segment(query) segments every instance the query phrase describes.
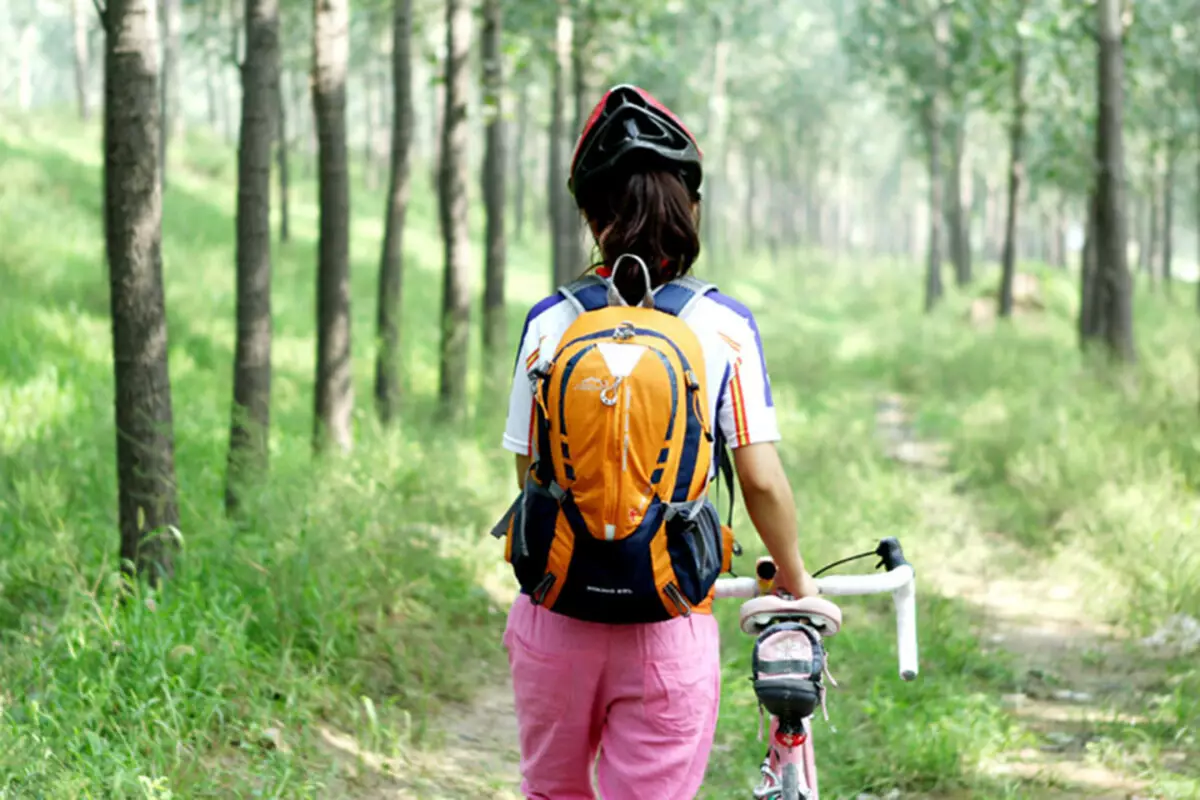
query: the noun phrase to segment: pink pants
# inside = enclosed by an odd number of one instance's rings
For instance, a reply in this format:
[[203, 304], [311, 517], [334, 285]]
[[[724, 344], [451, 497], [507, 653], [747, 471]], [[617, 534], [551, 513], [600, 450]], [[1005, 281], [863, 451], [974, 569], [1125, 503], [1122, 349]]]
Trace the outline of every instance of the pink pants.
[[520, 594], [511, 608], [504, 640], [512, 672], [520, 739], [523, 795], [532, 800], [594, 800], [592, 773], [594, 766], [603, 800], [692, 800], [701, 786], [712, 744], [719, 704], [720, 672], [718, 625], [712, 615], [698, 614], [661, 623], [630, 625], [609, 625], [575, 620], [531, 604], [528, 597]]

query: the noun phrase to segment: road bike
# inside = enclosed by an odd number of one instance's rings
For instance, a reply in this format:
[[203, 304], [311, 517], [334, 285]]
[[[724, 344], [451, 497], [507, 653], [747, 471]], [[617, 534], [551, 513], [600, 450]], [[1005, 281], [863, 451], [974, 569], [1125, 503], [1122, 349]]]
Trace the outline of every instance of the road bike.
[[[772, 591], [776, 565], [767, 557], [756, 563], [755, 577], [721, 578], [716, 583], [716, 598], [746, 598], [740, 610], [741, 631], [756, 638], [754, 654], [754, 685], [761, 709], [770, 716], [768, 749], [760, 768], [759, 782], [753, 791], [754, 800], [819, 800], [811, 721], [818, 704], [824, 710], [824, 676], [833, 682], [825, 662], [823, 641], [836, 635], [842, 627], [841, 608], [823, 597], [796, 598]], [[896, 538], [884, 538], [873, 551], [838, 561], [814, 573], [822, 596], [843, 596], [891, 593], [894, 601], [900, 678], [909, 682], [918, 675], [915, 574]], [[831, 568], [861, 558], [878, 556], [885, 573], [820, 575]]]

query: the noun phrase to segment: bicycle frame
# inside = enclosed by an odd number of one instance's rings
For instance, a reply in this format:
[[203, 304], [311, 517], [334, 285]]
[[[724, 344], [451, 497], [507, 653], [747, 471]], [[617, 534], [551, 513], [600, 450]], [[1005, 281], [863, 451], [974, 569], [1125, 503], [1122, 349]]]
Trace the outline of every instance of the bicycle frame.
[[[915, 573], [905, 560], [899, 542], [892, 537], [880, 541], [876, 552], [887, 572], [861, 575], [835, 575], [817, 579], [821, 595], [844, 596], [892, 593], [896, 613], [899, 674], [906, 682], [915, 679], [919, 671], [917, 639]], [[819, 800], [815, 755], [813, 747], [811, 717], [797, 723], [783, 722], [772, 715], [769, 726], [768, 753], [760, 767], [760, 781], [753, 793], [754, 800]], [[722, 578], [717, 581], [716, 596], [751, 599], [770, 590], [769, 579], [774, 575], [772, 563], [770, 570], [760, 571], [757, 578]], [[789, 612], [788, 616], [804, 618], [806, 614]]]

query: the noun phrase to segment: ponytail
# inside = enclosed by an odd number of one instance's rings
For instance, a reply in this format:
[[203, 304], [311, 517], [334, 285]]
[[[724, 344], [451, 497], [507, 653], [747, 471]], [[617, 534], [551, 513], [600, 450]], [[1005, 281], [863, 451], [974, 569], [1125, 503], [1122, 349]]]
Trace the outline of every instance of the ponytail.
[[687, 274], [700, 254], [700, 244], [694, 197], [677, 174], [659, 170], [629, 173], [622, 178], [613, 177], [611, 188], [601, 188], [585, 197], [578, 198], [581, 210], [592, 224], [604, 266], [611, 268], [620, 267], [613, 272], [612, 280], [626, 301], [633, 305], [645, 295], [645, 283], [641, 268], [634, 259], [625, 259], [618, 265], [617, 260], [626, 253], [638, 256], [648, 267], [653, 288]]

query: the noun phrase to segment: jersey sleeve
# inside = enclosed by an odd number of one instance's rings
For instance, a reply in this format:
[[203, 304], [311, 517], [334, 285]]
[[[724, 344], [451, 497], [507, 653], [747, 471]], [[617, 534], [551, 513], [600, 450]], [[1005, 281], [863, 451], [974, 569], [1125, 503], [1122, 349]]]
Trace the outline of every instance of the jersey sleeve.
[[534, 406], [532, 386], [527, 373], [539, 358], [541, 337], [536, 319], [529, 318], [526, 322], [525, 328], [515, 362], [506, 426], [502, 442], [504, 449], [519, 455], [532, 455], [532, 435], [534, 423]]
[[728, 347], [729, 361], [719, 403], [718, 423], [726, 441], [732, 449], [752, 444], [781, 440], [761, 338], [752, 316], [720, 336]]

